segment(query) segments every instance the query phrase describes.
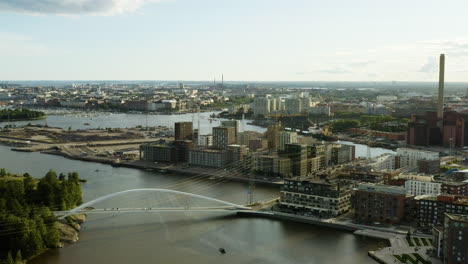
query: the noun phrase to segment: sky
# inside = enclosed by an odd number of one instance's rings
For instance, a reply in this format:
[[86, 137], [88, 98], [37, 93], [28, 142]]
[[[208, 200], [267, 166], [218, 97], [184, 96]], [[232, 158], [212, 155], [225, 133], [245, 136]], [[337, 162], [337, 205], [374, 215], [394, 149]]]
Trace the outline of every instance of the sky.
[[368, 0], [134, 0], [0, 0], [0, 80], [207, 80], [220, 79], [222, 73], [227, 81], [436, 81], [438, 77], [438, 58], [440, 53], [446, 53], [446, 82], [468, 82], [468, 20], [466, 16], [468, 0], [394, 0], [390, 1]]

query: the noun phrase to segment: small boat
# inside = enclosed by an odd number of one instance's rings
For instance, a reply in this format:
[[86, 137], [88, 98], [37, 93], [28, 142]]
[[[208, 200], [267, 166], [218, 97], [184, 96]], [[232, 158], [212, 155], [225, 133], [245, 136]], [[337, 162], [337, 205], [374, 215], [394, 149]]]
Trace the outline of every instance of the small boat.
[[84, 125], [89, 126], [91, 124], [89, 123], [84, 123]]
[[219, 248], [219, 252], [222, 254], [226, 254], [226, 252], [224, 248]]

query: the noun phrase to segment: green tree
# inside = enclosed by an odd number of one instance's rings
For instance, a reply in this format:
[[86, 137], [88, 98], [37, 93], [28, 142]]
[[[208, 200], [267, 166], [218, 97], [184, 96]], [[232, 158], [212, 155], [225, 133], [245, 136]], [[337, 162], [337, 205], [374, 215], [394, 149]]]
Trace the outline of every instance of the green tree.
[[11, 251], [9, 251], [7, 255], [7, 257], [4, 263], [9, 264], [15, 264], [15, 263], [12, 256]]
[[15, 264], [21, 264], [22, 262], [22, 257], [21, 250], [18, 250], [15, 257]]
[[1, 177], [5, 177], [7, 174], [7, 172], [5, 168], [1, 168], [0, 171], [0, 175]]
[[336, 120], [332, 123], [331, 127], [333, 132], [343, 132], [349, 129], [350, 128], [354, 128], [359, 126], [360, 124], [361, 123], [357, 120]]

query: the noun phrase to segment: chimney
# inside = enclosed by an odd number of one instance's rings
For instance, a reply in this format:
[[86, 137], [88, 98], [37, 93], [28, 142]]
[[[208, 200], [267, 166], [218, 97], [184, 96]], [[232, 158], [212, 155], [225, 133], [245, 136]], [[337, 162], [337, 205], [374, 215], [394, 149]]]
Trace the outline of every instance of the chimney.
[[438, 99], [437, 112], [437, 116], [439, 119], [443, 119], [444, 111], [444, 83], [445, 63], [445, 55], [441, 53], [440, 57], [439, 72], [439, 82]]

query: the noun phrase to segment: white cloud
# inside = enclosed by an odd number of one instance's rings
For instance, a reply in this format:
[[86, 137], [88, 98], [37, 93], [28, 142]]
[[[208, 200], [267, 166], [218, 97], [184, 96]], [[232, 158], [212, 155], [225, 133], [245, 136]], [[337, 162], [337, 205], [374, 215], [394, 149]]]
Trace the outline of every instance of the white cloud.
[[429, 57], [426, 63], [421, 67], [420, 72], [431, 73], [437, 72], [438, 71], [438, 67], [437, 58], [435, 57]]
[[142, 7], [145, 4], [151, 2], [158, 2], [161, 0], [0, 0], [0, 11], [9, 12], [23, 13], [37, 15], [111, 15], [135, 11]]

